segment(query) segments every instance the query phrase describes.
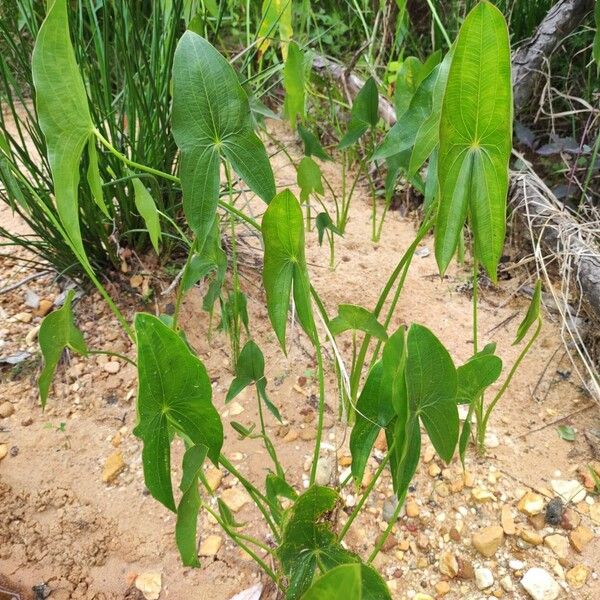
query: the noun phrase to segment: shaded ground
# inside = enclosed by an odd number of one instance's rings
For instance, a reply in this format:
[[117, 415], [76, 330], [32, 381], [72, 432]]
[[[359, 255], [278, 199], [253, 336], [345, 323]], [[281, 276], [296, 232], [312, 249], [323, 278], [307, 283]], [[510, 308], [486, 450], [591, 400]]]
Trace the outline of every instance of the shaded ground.
[[[59, 371], [46, 412], [39, 409], [35, 381], [39, 366], [33, 330], [40, 321], [24, 303], [26, 289], [52, 301], [62, 292], [47, 275], [0, 296], [0, 356], [28, 349], [33, 358], [12, 369], [3, 368], [0, 402], [9, 402], [15, 413], [0, 420], [0, 444], [5, 444], [9, 454], [0, 461], [0, 570], [6, 586], [26, 590], [45, 581], [54, 598], [118, 599], [139, 597], [132, 585], [136, 575], [150, 570], [162, 573], [162, 598], [224, 600], [259, 581], [260, 575], [254, 564], [226, 539], [216, 555], [204, 558], [201, 570], [181, 567], [174, 543], [174, 517], [147, 495], [143, 484], [139, 441], [130, 433], [135, 423], [135, 372], [129, 364], [107, 365], [106, 357], [72, 358]], [[592, 497], [571, 506], [584, 525], [596, 534], [580, 554], [567, 546], [561, 560], [547, 545], [531, 546], [518, 535], [506, 535], [494, 558], [486, 559], [471, 546], [471, 534], [484, 526], [499, 524], [502, 506], [509, 506], [518, 526], [532, 532], [540, 524], [516, 510], [518, 501], [529, 488], [552, 497], [550, 479], [578, 479], [577, 471], [595, 459], [583, 432], [600, 428], [599, 409], [581, 392], [563, 352], [559, 332], [549, 315], [540, 338], [492, 419], [491, 427], [499, 442], [484, 462], [470, 455], [466, 480], [457, 461], [446, 469], [427, 449], [409, 496], [412, 517], [403, 516], [377, 564], [397, 598], [412, 598], [418, 593], [449, 598], [527, 597], [518, 583], [524, 569], [541, 565], [564, 585], [563, 597], [594, 599], [600, 597], [598, 523], [589, 518]], [[269, 395], [282, 412], [284, 425], [268, 420], [290, 482], [300, 491], [307, 476], [314, 435], [314, 362], [309, 343], [297, 327], [289, 332], [289, 356], [282, 356], [268, 321], [258, 271], [245, 266], [242, 270], [242, 284], [248, 294], [252, 334], [265, 353]], [[307, 234], [307, 254], [312, 281], [332, 314], [340, 302], [355, 302], [372, 309], [380, 289], [415, 233], [413, 223], [395, 212], [388, 215], [380, 244], [370, 242], [370, 205], [365, 194], [355, 198], [346, 236], [336, 241], [337, 270], [328, 270], [328, 249], [318, 247], [316, 232]], [[454, 267], [443, 281], [438, 277], [433, 254], [423, 250], [414, 262], [392, 324], [420, 322], [431, 328], [446, 344], [458, 365], [472, 354], [469, 271]], [[255, 397], [249, 393], [238, 397], [239, 408], [223, 405], [232, 376], [227, 337], [215, 332], [208, 341], [209, 318], [201, 309], [202, 290], [195, 290], [186, 299], [182, 322], [213, 380], [214, 400], [226, 423], [225, 453], [242, 472], [260, 486], [267, 472], [268, 456], [258, 442], [240, 442], [227, 422], [232, 418], [247, 425], [257, 420]], [[510, 346], [528, 302], [516, 293], [520, 282], [514, 279], [481, 289], [480, 342], [496, 341], [505, 365], [510, 366], [520, 349]], [[75, 314], [91, 348], [109, 348], [131, 355], [132, 349], [97, 293], [79, 300]], [[366, 554], [384, 524], [381, 513], [392, 489], [386, 475], [346, 539], [350, 549]], [[337, 459], [338, 472], [348, 468], [348, 431], [333, 423], [337, 408], [333, 374], [328, 381], [328, 406], [325, 454]], [[145, 282], [158, 293], [143, 307], [139, 286], [123, 293], [122, 303], [133, 310], [162, 310], [173, 299], [160, 294], [170, 283], [149, 273]], [[469, 567], [489, 566], [495, 579], [492, 587], [479, 592], [474, 581], [440, 573], [439, 562], [445, 552], [458, 557], [463, 578], [470, 575]], [[279, 187], [295, 186], [295, 171], [279, 153], [273, 161]], [[106, 458], [118, 451], [126, 466], [110, 485], [101, 481]], [[253, 535], [269, 537], [249, 503], [236, 514]], [[30, 274], [19, 270], [10, 259], [1, 258], [0, 288]], [[578, 591], [564, 581], [566, 571], [579, 564], [590, 570], [585, 585]], [[560, 419], [576, 428], [575, 443], [559, 439], [556, 428]], [[199, 527], [201, 540], [220, 533], [204, 514]], [[322, 166], [331, 185], [339, 188], [339, 168], [329, 163]], [[217, 495], [234, 485], [234, 479], [223, 471]], [[275, 133], [281, 141], [294, 147], [290, 132], [278, 126]], [[355, 503], [356, 493], [350, 485], [341, 494], [347, 506]], [[507, 575], [515, 588], [507, 591], [498, 582]], [[515, 572], [508, 565], [510, 559], [526, 563]], [[131, 276], [144, 267], [131, 259]], [[490, 491], [494, 496], [481, 502], [481, 490]], [[350, 340], [342, 337], [342, 349], [348, 353]], [[432, 240], [427, 238], [421, 247], [432, 250]], [[560, 526], [555, 531], [566, 539], [568, 532]], [[553, 532], [547, 527], [537, 532], [543, 536]], [[369, 469], [377, 468], [375, 453]], [[10, 219], [3, 208], [0, 219]]]

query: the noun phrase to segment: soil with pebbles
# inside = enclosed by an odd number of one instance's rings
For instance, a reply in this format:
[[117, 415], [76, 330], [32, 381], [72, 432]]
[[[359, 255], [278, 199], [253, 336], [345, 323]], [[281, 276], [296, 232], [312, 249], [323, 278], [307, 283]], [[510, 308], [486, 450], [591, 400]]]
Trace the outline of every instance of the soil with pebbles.
[[[174, 541], [174, 516], [149, 497], [143, 483], [139, 442], [131, 433], [135, 423], [135, 373], [132, 366], [117, 359], [68, 355], [60, 366], [46, 411], [39, 409], [36, 386], [40, 363], [35, 331], [41, 317], [36, 315], [35, 298], [53, 303], [64, 290], [49, 276], [43, 276], [0, 296], [0, 357], [27, 351], [31, 357], [16, 366], [2, 366], [0, 398], [0, 470], [0, 587], [20, 592], [23, 599], [32, 597], [32, 586], [44, 584], [54, 598], [94, 599], [143, 598], [154, 585], [162, 598], [224, 600], [264, 580], [253, 562], [223, 536], [205, 513], [200, 519], [201, 569], [181, 567]], [[600, 598], [600, 544], [599, 499], [586, 489], [566, 504], [568, 511], [544, 521], [547, 503], [557, 495], [551, 480], [590, 482], [584, 469], [596, 459], [584, 433], [600, 429], [599, 408], [582, 392], [574, 367], [563, 352], [558, 324], [548, 314], [542, 335], [492, 418], [486, 459], [477, 458], [471, 449], [464, 474], [459, 461], [442, 465], [425, 438], [424, 457], [413, 482], [403, 513], [376, 563], [396, 598], [530, 598], [521, 581], [532, 568], [540, 567], [557, 586], [547, 597]], [[315, 403], [314, 356], [304, 335], [292, 325], [287, 358], [281, 353], [267, 318], [259, 271], [242, 265], [242, 286], [248, 294], [251, 332], [265, 353], [270, 399], [281, 409], [283, 425], [268, 416], [267, 426], [276, 443], [289, 480], [300, 492], [306, 486], [314, 436]], [[336, 270], [328, 270], [328, 250], [318, 246], [316, 232], [307, 233], [307, 254], [311, 278], [331, 314], [340, 302], [354, 302], [372, 308], [383, 283], [416, 233], [412, 222], [395, 211], [388, 214], [380, 244], [370, 242], [370, 209], [367, 194], [362, 189], [354, 200], [346, 237], [336, 239]], [[446, 343], [458, 365], [471, 355], [469, 272], [454, 266], [442, 281], [437, 275], [431, 238], [426, 238], [412, 267], [391, 326], [418, 321], [428, 326]], [[226, 407], [223, 400], [233, 376], [227, 337], [213, 328], [201, 308], [202, 288], [188, 294], [182, 315], [188, 337], [206, 365], [213, 382], [214, 399], [226, 426], [225, 452], [244, 475], [261, 485], [268, 470], [268, 456], [257, 441], [241, 441], [227, 424], [232, 419], [248, 425], [258, 420], [254, 395], [246, 392]], [[518, 295], [518, 278], [481, 289], [480, 342], [495, 341], [506, 365], [511, 365], [519, 350], [511, 345], [528, 301]], [[108, 348], [133, 357], [134, 350], [97, 294], [83, 295], [75, 305], [76, 318], [91, 348]], [[119, 302], [130, 317], [136, 310], [163, 311], [174, 298], [160, 294], [169, 286], [164, 273], [148, 272], [133, 254], [129, 259]], [[389, 477], [384, 476], [344, 541], [350, 549], [367, 555], [394, 507]], [[333, 370], [329, 370], [325, 442], [320, 477], [342, 479], [349, 468], [348, 431], [336, 422], [337, 400]], [[272, 542], [258, 515], [230, 474], [207, 467], [217, 492], [229, 502], [247, 532]], [[7, 256], [0, 258], [0, 289], [30, 274]], [[279, 187], [295, 187], [295, 171], [280, 152], [272, 159]], [[341, 490], [340, 526], [351, 511], [359, 493], [352, 484]], [[272, 125], [277, 137], [299, 156], [298, 145], [284, 126]], [[328, 162], [321, 166], [332, 187], [341, 189], [339, 167]], [[574, 443], [559, 438], [557, 424], [568, 424], [576, 430]], [[383, 455], [381, 440], [370, 459], [367, 476], [375, 470]], [[527, 514], [519, 503], [528, 491], [537, 495]], [[351, 353], [351, 339], [341, 338], [342, 352]], [[182, 448], [175, 442], [173, 464], [179, 464]], [[253, 200], [250, 208], [259, 217], [262, 206]], [[149, 288], [155, 293], [146, 305], [142, 299]], [[13, 219], [3, 207], [2, 222]], [[245, 236], [249, 247], [257, 241]]]

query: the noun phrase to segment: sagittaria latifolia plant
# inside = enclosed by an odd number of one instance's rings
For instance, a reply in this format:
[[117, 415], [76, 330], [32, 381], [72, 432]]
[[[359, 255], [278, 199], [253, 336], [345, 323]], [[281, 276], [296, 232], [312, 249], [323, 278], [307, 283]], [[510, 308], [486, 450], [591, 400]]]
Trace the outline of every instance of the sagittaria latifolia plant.
[[[480, 263], [494, 280], [504, 240], [508, 164], [511, 136], [511, 91], [508, 32], [503, 17], [489, 2], [480, 2], [469, 14], [449, 55], [423, 80], [431, 89], [409, 143], [411, 168], [415, 173], [431, 155], [437, 155], [437, 170], [430, 157], [427, 179], [435, 177], [436, 189], [414, 241], [400, 258], [373, 310], [343, 303], [331, 319], [310, 279], [305, 258], [304, 217], [301, 205], [288, 189], [276, 194], [272, 170], [262, 142], [253, 130], [249, 101], [230, 65], [206, 40], [189, 30], [180, 39], [173, 65], [173, 130], [179, 149], [179, 177], [136, 163], [121, 155], [93, 124], [69, 35], [66, 0], [54, 0], [40, 30], [33, 57], [36, 100], [54, 179], [56, 213], [48, 212], [135, 345], [138, 382], [136, 435], [141, 439], [145, 484], [154, 498], [176, 514], [176, 542], [184, 565], [198, 566], [198, 512], [207, 510], [236, 544], [246, 550], [288, 599], [360, 598], [383, 599], [391, 597], [384, 582], [371, 566], [397, 519], [420, 456], [422, 431], [426, 432], [440, 457], [450, 463], [458, 447], [463, 459], [470, 436], [471, 414], [476, 415], [480, 443], [490, 414], [539, 331], [539, 284], [531, 307], [517, 334], [519, 344], [534, 323], [538, 326], [491, 403], [484, 405], [483, 392], [499, 378], [503, 365], [492, 344], [477, 348], [477, 276]], [[210, 308], [223, 289], [229, 260], [221, 246], [222, 214], [233, 227], [238, 220], [258, 231], [264, 244], [263, 282], [269, 319], [284, 352], [291, 306], [316, 355], [319, 396], [315, 444], [308, 489], [299, 494], [283, 469], [264, 422], [264, 409], [280, 419], [279, 409], [268, 395], [263, 353], [254, 339], [238, 280], [235, 250], [232, 257], [230, 290], [225, 304], [246, 330], [246, 342], [234, 357], [235, 375], [224, 402], [232, 400], [244, 387], [255, 387], [260, 421], [258, 427], [231, 423], [240, 436], [262, 440], [273, 464], [262, 485], [246, 479], [223, 454], [223, 428], [206, 368], [187, 340], [178, 318], [183, 294], [202, 278], [213, 277], [204, 304]], [[180, 281], [174, 315], [137, 314], [131, 325], [96, 278], [88, 261], [79, 228], [78, 187], [80, 155], [87, 151], [93, 180], [98, 178], [96, 163], [104, 157], [100, 149], [120, 158], [136, 174], [150, 173], [182, 184], [185, 216], [194, 237]], [[424, 325], [388, 330], [414, 251], [433, 226], [439, 267], [443, 273], [456, 252], [466, 220], [473, 235], [474, 321], [474, 356], [457, 368], [444, 344]], [[351, 433], [352, 479], [359, 486], [377, 435], [384, 429], [388, 448], [379, 467], [344, 523], [336, 523], [340, 487], [316, 485], [325, 407], [325, 363], [322, 346], [328, 342], [333, 347]], [[367, 558], [351, 552], [341, 543], [385, 470], [390, 469], [397, 502], [395, 515]], [[90, 350], [74, 322], [69, 294], [62, 308], [46, 317], [38, 334], [45, 365], [40, 380], [41, 403], [46, 404], [52, 377], [65, 347], [84, 355], [111, 350]], [[227, 469], [249, 493], [272, 535], [269, 544], [246, 533], [220, 498], [214, 503], [202, 468], [206, 460]], [[260, 224], [234, 205], [233, 170], [267, 205]], [[170, 448], [176, 436], [186, 445], [179, 491], [173, 491]], [[160, 222], [147, 189], [142, 216], [160, 244]], [[346, 369], [335, 338], [352, 331], [354, 351], [350, 368]], [[469, 416], [461, 430], [458, 404], [469, 404]], [[220, 197], [221, 173], [226, 175], [227, 195]], [[383, 144], [389, 146], [399, 130], [393, 128]]]

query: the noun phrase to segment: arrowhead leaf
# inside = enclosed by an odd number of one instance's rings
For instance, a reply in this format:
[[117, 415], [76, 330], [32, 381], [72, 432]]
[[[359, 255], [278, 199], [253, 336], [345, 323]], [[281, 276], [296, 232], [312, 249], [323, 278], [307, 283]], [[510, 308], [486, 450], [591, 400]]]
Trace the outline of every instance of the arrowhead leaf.
[[221, 158], [230, 161], [235, 171], [266, 203], [276, 194], [272, 170], [263, 144], [253, 131], [251, 111], [248, 99], [233, 69], [223, 56], [206, 39], [188, 30], [179, 41], [174, 57], [173, 72], [173, 134], [176, 142], [181, 151], [181, 165], [180, 170], [184, 199], [184, 210], [190, 226], [201, 241], [208, 235], [215, 219], [219, 195], [220, 171]]
[[385, 328], [377, 320], [374, 314], [363, 307], [357, 305], [347, 304], [342, 304], [338, 306], [338, 315], [331, 320], [329, 326], [330, 330], [333, 335], [338, 335], [348, 330], [361, 331], [370, 335], [382, 341], [387, 341], [387, 334]]
[[152, 245], [158, 255], [160, 248], [161, 231], [158, 212], [154, 199], [143, 183], [139, 178], [133, 178], [134, 198], [135, 205], [147, 228]]
[[348, 126], [348, 130], [338, 145], [338, 149], [342, 150], [353, 144], [370, 128], [375, 128], [379, 119], [378, 109], [379, 101], [377, 86], [374, 79], [371, 76], [365, 83], [355, 98], [352, 107], [350, 120]]
[[541, 295], [542, 291], [541, 286], [541, 280], [538, 279], [535, 286], [533, 295], [527, 313], [518, 328], [516, 338], [513, 345], [519, 344], [524, 338], [533, 324], [540, 318], [541, 300]]
[[223, 429], [219, 415], [211, 402], [212, 388], [204, 365], [191, 351], [181, 336], [154, 316], [144, 313], [137, 313], [135, 322], [138, 356], [138, 423], [133, 433], [143, 440], [142, 458], [146, 485], [154, 498], [171, 510], [175, 511], [170, 470], [170, 430], [174, 429], [198, 446], [207, 446], [209, 458], [217, 464], [223, 441]]
[[440, 128], [439, 172], [440, 198], [435, 234], [435, 253], [439, 269], [443, 274], [454, 255], [468, 213], [474, 237], [474, 254], [495, 282], [497, 266], [502, 253], [505, 235], [506, 203], [508, 184], [508, 165], [512, 144], [512, 92], [509, 37], [505, 20], [501, 12], [489, 2], [483, 0], [473, 8], [462, 25], [456, 44], [443, 101]]

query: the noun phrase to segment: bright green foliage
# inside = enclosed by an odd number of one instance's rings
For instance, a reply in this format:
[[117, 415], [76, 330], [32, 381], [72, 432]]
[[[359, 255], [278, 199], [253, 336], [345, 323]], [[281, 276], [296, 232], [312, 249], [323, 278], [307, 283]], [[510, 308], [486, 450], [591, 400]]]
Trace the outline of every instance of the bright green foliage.
[[325, 151], [316, 135], [312, 133], [309, 129], [298, 123], [298, 133], [304, 144], [304, 152], [305, 156], [314, 156], [325, 161], [332, 159]]
[[41, 405], [45, 406], [53, 376], [57, 365], [65, 348], [69, 348], [78, 353], [85, 356], [88, 352], [86, 344], [82, 334], [75, 325], [71, 306], [74, 293], [71, 289], [67, 294], [62, 307], [46, 316], [42, 322], [38, 336], [40, 347], [44, 362], [44, 366], [38, 381]]
[[292, 486], [287, 482], [283, 476], [272, 473], [269, 473], [266, 478], [265, 486], [266, 492], [266, 496], [269, 502], [270, 509], [276, 523], [280, 524], [281, 522], [283, 511], [282, 505], [279, 499], [281, 497], [286, 498], [290, 500], [295, 501], [298, 495]]
[[89, 110], [85, 88], [79, 72], [69, 34], [66, 0], [50, 1], [47, 15], [39, 31], [32, 57], [32, 71], [35, 88], [39, 123], [46, 139], [47, 152], [52, 172], [56, 205], [62, 224], [72, 246], [81, 261], [85, 261], [85, 253], [80, 231], [78, 197], [79, 167], [82, 153], [94, 129]]
[[229, 161], [238, 174], [254, 192], [268, 203], [275, 194], [275, 185], [272, 171], [264, 146], [252, 129], [252, 118], [248, 99], [233, 69], [221, 54], [205, 39], [188, 30], [180, 39], [175, 55], [173, 69], [173, 133], [181, 154], [180, 174], [184, 197], [184, 209], [190, 226], [202, 243], [214, 223], [219, 196], [220, 170], [221, 159]]
[[557, 427], [557, 431], [560, 438], [566, 441], [573, 442], [575, 441], [576, 437], [574, 428], [572, 426], [564, 425], [560, 425]]
[[421, 325], [413, 324], [409, 330], [407, 338], [408, 353], [406, 367], [406, 382], [410, 414], [420, 416], [434, 447], [442, 459], [449, 463], [452, 458], [458, 439], [459, 420], [456, 403], [457, 379], [456, 370], [452, 360], [446, 349], [430, 330]]
[[366, 565], [356, 563], [341, 565], [330, 570], [316, 580], [309, 590], [302, 596], [302, 600], [338, 600], [342, 597], [346, 600], [387, 600], [391, 599], [388, 587], [379, 574], [372, 568]]
[[318, 239], [319, 245], [322, 245], [324, 235], [326, 230], [328, 230], [333, 234], [342, 235], [342, 233], [335, 225], [332, 220], [330, 216], [327, 212], [322, 212], [317, 215], [315, 220], [315, 224], [318, 234]]
[[152, 245], [158, 255], [160, 246], [161, 231], [158, 211], [154, 200], [150, 193], [139, 178], [134, 178], [133, 181], [135, 205], [147, 228]]
[[275, 31], [278, 27], [282, 55], [285, 60], [288, 50], [288, 45], [293, 36], [292, 17], [293, 0], [263, 0], [262, 9], [262, 16], [260, 28], [258, 34], [259, 41], [258, 48], [260, 54], [264, 54], [271, 42], [271, 39], [275, 37]]
[[502, 369], [502, 360], [497, 356], [493, 354], [478, 354], [457, 369], [457, 390], [456, 401], [460, 404], [469, 403], [482, 394], [486, 388], [493, 384], [500, 376]]
[[363, 307], [350, 304], [342, 304], [338, 306], [338, 315], [330, 321], [329, 328], [333, 335], [338, 335], [348, 330], [361, 331], [383, 341], [387, 340], [387, 334], [385, 328], [377, 320], [374, 314]]
[[340, 564], [358, 562], [358, 558], [339, 544], [327, 518], [328, 514], [333, 510], [339, 498], [337, 492], [330, 488], [315, 485], [299, 496], [285, 517], [281, 543], [276, 552], [289, 583], [286, 596], [288, 600], [297, 600], [310, 587], [318, 567], [325, 572]]
[[320, 195], [324, 194], [321, 169], [317, 163], [309, 156], [304, 156], [299, 164], [297, 171], [297, 182], [300, 189], [300, 201], [303, 203], [307, 202], [311, 193], [315, 193]]
[[237, 522], [231, 510], [224, 501], [220, 498], [218, 498], [217, 501], [219, 513], [220, 517], [227, 527], [232, 528], [239, 528], [245, 525]]
[[518, 328], [516, 338], [513, 345], [519, 344], [527, 334], [533, 324], [540, 318], [541, 298], [542, 289], [541, 288], [541, 280], [538, 279], [535, 286], [533, 295], [527, 313]]
[[258, 345], [250, 339], [245, 345], [240, 353], [236, 366], [236, 375], [231, 384], [226, 397], [226, 403], [230, 402], [245, 388], [253, 383], [255, 384], [259, 395], [270, 412], [281, 422], [281, 416], [277, 408], [270, 400], [266, 392], [267, 379], [264, 374], [264, 356]]
[[379, 97], [377, 86], [374, 79], [371, 76], [365, 83], [355, 98], [352, 106], [350, 120], [348, 126], [348, 130], [340, 142], [338, 148], [342, 150], [354, 144], [369, 128], [374, 129], [379, 119], [378, 111]]
[[423, 66], [419, 59], [415, 57], [409, 56], [403, 62], [396, 76], [396, 84], [394, 96], [394, 105], [397, 118], [399, 119], [409, 107], [412, 98], [416, 91], [421, 80], [420, 73]]
[[177, 508], [176, 533], [176, 540], [182, 561], [185, 566], [196, 567], [200, 566], [197, 554], [197, 526], [198, 514], [201, 502], [198, 486], [198, 481], [208, 449], [204, 446], [190, 446], [184, 456], [182, 466], [183, 473], [180, 488], [182, 496]]
[[207, 446], [209, 457], [216, 465], [223, 441], [223, 430], [219, 415], [211, 402], [212, 392], [211, 384], [203, 364], [192, 352], [180, 335], [154, 316], [140, 312], [135, 319], [135, 327], [137, 343], [138, 387], [138, 423], [133, 433], [144, 441], [142, 454], [145, 482], [152, 496], [171, 510], [175, 511], [170, 470], [170, 453], [171, 431], [176, 431], [197, 446]]
[[305, 257], [303, 216], [299, 203], [289, 190], [284, 190], [271, 201], [262, 219], [262, 233], [265, 247], [264, 256], [263, 281], [267, 298], [267, 306], [270, 320], [282, 348], [285, 352], [286, 326], [291, 294], [293, 285], [293, 296], [299, 322], [311, 340], [316, 336], [310, 296], [310, 286]]
[[285, 116], [289, 119], [292, 129], [295, 129], [298, 116], [303, 119], [305, 115], [305, 94], [304, 55], [301, 49], [294, 41], [289, 44], [289, 49], [283, 72], [283, 86], [285, 91], [284, 110]]
[[442, 107], [438, 172], [440, 187], [440, 199], [435, 234], [435, 253], [440, 272], [444, 272], [456, 251], [463, 226], [468, 214], [474, 237], [474, 253], [492, 279], [496, 281], [496, 269], [502, 253], [505, 235], [506, 199], [508, 184], [508, 162], [512, 145], [512, 89], [508, 30], [502, 13], [489, 2], [483, 0], [468, 15], [461, 29], [457, 40]]

